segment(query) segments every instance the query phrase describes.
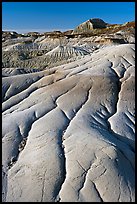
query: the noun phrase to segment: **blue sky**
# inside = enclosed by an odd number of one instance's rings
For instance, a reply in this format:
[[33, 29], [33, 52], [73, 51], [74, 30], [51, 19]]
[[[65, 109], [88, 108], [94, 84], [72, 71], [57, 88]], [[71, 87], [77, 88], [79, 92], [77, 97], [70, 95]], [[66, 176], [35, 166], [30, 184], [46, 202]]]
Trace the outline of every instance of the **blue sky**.
[[64, 31], [70, 29], [74, 29], [78, 25], [83, 22], [91, 18], [100, 18], [108, 23], [117, 23], [121, 24], [126, 22], [135, 20], [135, 2], [2, 2], [2, 30], [13, 30], [18, 32], [22, 32], [36, 31], [41, 32], [55, 30], [60, 30]]

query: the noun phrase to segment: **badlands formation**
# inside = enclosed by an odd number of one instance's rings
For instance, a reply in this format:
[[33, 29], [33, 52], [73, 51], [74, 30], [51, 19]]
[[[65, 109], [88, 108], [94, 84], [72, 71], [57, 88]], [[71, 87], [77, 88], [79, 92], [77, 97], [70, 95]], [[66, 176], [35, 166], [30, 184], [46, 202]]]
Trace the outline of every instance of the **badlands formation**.
[[3, 32], [2, 71], [2, 145], [2, 196], [3, 202], [135, 202], [135, 149], [134, 145], [135, 137], [135, 61], [134, 26], [129, 23], [122, 25], [109, 26], [111, 33], [107, 33], [108, 28], [102, 28], [105, 33], [101, 34], [98, 30], [92, 28], [89, 36], [84, 32], [80, 35], [74, 35], [74, 31], [69, 31], [67, 35], [59, 32], [48, 34], [39, 35], [35, 33], [25, 36], [20, 36], [16, 33]]

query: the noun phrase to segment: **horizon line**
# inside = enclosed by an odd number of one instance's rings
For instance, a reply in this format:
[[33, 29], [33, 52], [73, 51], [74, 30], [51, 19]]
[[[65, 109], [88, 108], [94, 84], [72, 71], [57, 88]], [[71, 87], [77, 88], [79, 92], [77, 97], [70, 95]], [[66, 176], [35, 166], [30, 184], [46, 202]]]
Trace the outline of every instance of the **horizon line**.
[[39, 32], [40, 33], [47, 32], [60, 31], [65, 32], [63, 31], [74, 30], [71, 28], [65, 28], [67, 29], [60, 28], [46, 29], [7, 29], [3, 28], [2, 31], [16, 32], [20, 34], [21, 33], [25, 33], [23, 34], [30, 32]]

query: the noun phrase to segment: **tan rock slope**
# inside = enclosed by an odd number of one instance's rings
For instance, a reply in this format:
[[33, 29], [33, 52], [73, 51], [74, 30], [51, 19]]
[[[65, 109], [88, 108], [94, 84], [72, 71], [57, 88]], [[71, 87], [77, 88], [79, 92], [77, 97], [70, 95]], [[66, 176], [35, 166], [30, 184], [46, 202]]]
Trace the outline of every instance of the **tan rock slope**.
[[109, 202], [135, 202], [135, 169], [134, 164], [135, 150], [134, 146], [135, 136], [135, 95], [134, 91], [135, 75], [135, 51], [134, 44], [124, 44], [120, 45], [111, 45], [103, 47], [72, 62], [34, 73], [10, 75], [4, 77], [2, 83], [3, 88], [2, 121], [2, 144], [3, 202]]
[[94, 19], [89, 19], [88, 21], [84, 22], [76, 27], [73, 32], [73, 34], [90, 32], [94, 29], [100, 29], [105, 28], [107, 27], [107, 23], [105, 23], [102, 19], [96, 18], [92, 18]]

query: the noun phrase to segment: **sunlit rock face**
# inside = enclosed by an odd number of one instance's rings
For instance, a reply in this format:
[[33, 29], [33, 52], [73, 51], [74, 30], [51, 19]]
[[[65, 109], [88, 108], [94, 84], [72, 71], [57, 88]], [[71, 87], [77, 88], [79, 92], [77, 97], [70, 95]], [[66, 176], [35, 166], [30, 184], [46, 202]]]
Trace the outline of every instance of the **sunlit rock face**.
[[92, 18], [94, 19], [89, 19], [88, 21], [84, 22], [76, 27], [73, 32], [73, 34], [79, 33], [83, 33], [90, 32], [94, 29], [99, 29], [106, 28], [107, 24], [108, 23], [105, 23], [102, 19], [96, 18]]
[[2, 168], [2, 173], [3, 177], [2, 184], [3, 188], [2, 192], [3, 198], [3, 202], [106, 202], [135, 202], [135, 148], [134, 146], [135, 136], [135, 51], [134, 44], [111, 45], [99, 47], [91, 52], [86, 43], [82, 45], [75, 44], [76, 49], [68, 47], [59, 47], [48, 53], [49, 57], [53, 59], [64, 57], [68, 54], [77, 55], [79, 56], [70, 62], [47, 69], [27, 72], [23, 67], [11, 68], [3, 68], [2, 93]]

